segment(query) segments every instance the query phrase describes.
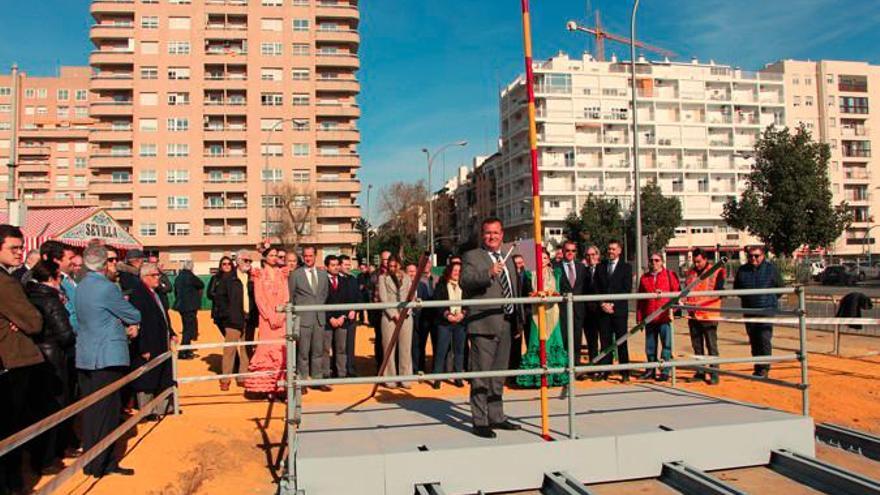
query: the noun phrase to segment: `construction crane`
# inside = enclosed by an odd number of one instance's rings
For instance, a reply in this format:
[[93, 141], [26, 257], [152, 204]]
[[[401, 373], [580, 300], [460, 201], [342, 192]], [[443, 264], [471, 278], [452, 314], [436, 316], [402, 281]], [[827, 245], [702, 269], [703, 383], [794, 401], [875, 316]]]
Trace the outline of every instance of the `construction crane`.
[[[629, 46], [631, 42], [630, 38], [614, 34], [607, 31], [602, 27], [599, 10], [595, 10], [595, 24], [593, 27], [581, 25], [575, 21], [568, 21], [566, 26], [569, 31], [579, 31], [587, 33], [595, 37], [594, 57], [599, 61], [605, 61], [605, 39], [618, 42]], [[636, 40], [635, 46], [644, 50], [659, 54], [668, 58], [673, 58], [677, 55], [674, 52]]]

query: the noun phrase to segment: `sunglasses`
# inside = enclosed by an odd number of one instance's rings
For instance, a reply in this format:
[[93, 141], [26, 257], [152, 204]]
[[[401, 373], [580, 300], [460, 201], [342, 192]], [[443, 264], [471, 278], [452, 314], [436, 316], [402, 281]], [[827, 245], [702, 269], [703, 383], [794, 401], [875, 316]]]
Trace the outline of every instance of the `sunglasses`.
[[751, 254], [747, 256], [751, 259], [757, 259], [761, 257], [763, 255], [759, 254]]
[[565, 249], [565, 252], [576, 252], [576, 249]]
[[245, 263], [249, 264], [252, 263], [252, 260], [248, 259], [243, 259], [239, 260], [241, 263]]
[[229, 262], [224, 262], [220, 264], [222, 265], [220, 266], [230, 266], [233, 264]]

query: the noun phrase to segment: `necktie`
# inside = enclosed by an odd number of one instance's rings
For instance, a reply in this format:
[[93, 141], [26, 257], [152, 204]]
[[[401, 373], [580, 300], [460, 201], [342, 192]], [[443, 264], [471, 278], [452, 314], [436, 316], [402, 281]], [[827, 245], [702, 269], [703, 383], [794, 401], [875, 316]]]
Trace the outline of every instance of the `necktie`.
[[315, 275], [314, 268], [310, 268], [312, 269], [308, 269], [309, 282], [313, 290], [313, 291], [317, 291], [317, 281]]
[[575, 286], [576, 280], [574, 265], [572, 262], [566, 263], [568, 282], [569, 280], [569, 285], [572, 289]]
[[334, 291], [336, 291], [338, 286], [338, 281], [336, 276], [335, 276], [331, 278], [332, 283], [332, 287]]
[[614, 272], [616, 263], [612, 262], [608, 264], [608, 275], [612, 275]]
[[[512, 298], [512, 292], [509, 279], [507, 277], [505, 272], [501, 272], [500, 281], [504, 298], [508, 299]], [[513, 314], [513, 305], [508, 303], [503, 305], [503, 309], [505, 314]], [[496, 252], [492, 255], [497, 262], [502, 262], [501, 254]]]

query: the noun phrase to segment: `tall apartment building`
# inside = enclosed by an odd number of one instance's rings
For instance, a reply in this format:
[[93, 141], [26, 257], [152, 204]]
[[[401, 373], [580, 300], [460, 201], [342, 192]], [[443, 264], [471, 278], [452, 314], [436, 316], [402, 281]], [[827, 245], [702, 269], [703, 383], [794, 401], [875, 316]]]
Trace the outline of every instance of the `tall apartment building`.
[[24, 72], [19, 72], [18, 99], [19, 112], [17, 144], [12, 142], [13, 116], [13, 78], [11, 74], [0, 75], [0, 161], [4, 169], [0, 176], [0, 193], [5, 198], [9, 187], [8, 176], [5, 169], [13, 146], [17, 146], [17, 182], [18, 196], [29, 206], [66, 206], [95, 204], [86, 197], [89, 178], [88, 160], [89, 154], [88, 142], [91, 120], [89, 116], [89, 94], [90, 70], [86, 67], [61, 67], [56, 77], [33, 77]]
[[[684, 220], [669, 248], [670, 253], [696, 247], [733, 251], [752, 241], [744, 233], [728, 228], [720, 218], [725, 201], [741, 192], [753, 160], [748, 156], [761, 130], [770, 124], [785, 124], [784, 85], [780, 74], [751, 72], [713, 63], [649, 62], [641, 58], [637, 63], [640, 181], [642, 186], [654, 180], [665, 194], [681, 199]], [[535, 64], [536, 97], [540, 178], [544, 235], [547, 240], [562, 240], [565, 216], [580, 209], [589, 194], [616, 196], [627, 209], [633, 195], [631, 100], [629, 62], [597, 61], [587, 54], [576, 60], [562, 54]], [[497, 209], [511, 237], [532, 238], [531, 192], [527, 107], [524, 79], [520, 77], [501, 91], [502, 158], [494, 176], [497, 183]]]
[[840, 238], [831, 251], [835, 255], [854, 256], [877, 252], [877, 229], [871, 231], [880, 210], [880, 198], [872, 192], [880, 185], [876, 173], [871, 172], [877, 162], [871, 156], [871, 142], [880, 139], [880, 123], [876, 113], [869, 112], [871, 91], [876, 96], [880, 87], [880, 67], [863, 62], [843, 61], [806, 61], [784, 60], [768, 65], [761, 73], [779, 75], [784, 79], [787, 123], [792, 127], [802, 123], [812, 132], [813, 138], [829, 144], [831, 149], [829, 173], [835, 203], [846, 200], [853, 215], [854, 223]]
[[279, 187], [292, 183], [293, 207], [317, 215], [299, 242], [318, 245], [319, 255], [350, 251], [360, 238], [352, 223], [361, 214], [354, 200], [361, 187], [355, 175], [360, 163], [356, 148], [359, 138], [356, 122], [361, 112], [355, 100], [360, 88], [355, 74], [359, 67], [358, 0], [93, 0], [91, 38], [95, 48], [89, 60], [93, 71], [91, 113], [96, 122], [90, 137], [91, 192], [103, 205], [118, 208], [113, 215], [147, 246], [160, 248], [172, 260], [192, 259], [201, 269], [214, 264], [223, 252], [257, 244], [267, 232], [276, 240], [283, 216]]

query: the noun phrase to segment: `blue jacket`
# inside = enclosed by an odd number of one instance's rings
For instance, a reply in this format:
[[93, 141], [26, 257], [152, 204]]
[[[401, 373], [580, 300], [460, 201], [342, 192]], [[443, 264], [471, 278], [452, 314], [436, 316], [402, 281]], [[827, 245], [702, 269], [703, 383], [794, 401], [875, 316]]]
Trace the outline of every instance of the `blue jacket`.
[[86, 370], [94, 370], [117, 366], [130, 366], [128, 338], [125, 331], [125, 326], [140, 323], [142, 314], [124, 298], [118, 286], [111, 282], [102, 274], [90, 271], [77, 287], [75, 305], [79, 323], [76, 346], [76, 368]]
[[78, 333], [79, 327], [75, 305], [75, 301], [77, 284], [70, 276], [66, 275], [62, 277], [61, 283], [61, 287], [67, 299], [65, 307], [69, 314], [69, 321], [74, 333]]
[[[783, 284], [777, 268], [771, 263], [766, 260], [756, 267], [749, 263], [742, 265], [737, 271], [734, 283], [734, 289], [751, 289], [774, 288], [781, 287]], [[778, 295], [772, 294], [767, 294], [763, 295], [755, 295], [741, 296], [741, 306], [744, 308], [760, 308], [765, 309], [778, 307]]]

